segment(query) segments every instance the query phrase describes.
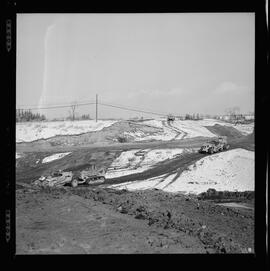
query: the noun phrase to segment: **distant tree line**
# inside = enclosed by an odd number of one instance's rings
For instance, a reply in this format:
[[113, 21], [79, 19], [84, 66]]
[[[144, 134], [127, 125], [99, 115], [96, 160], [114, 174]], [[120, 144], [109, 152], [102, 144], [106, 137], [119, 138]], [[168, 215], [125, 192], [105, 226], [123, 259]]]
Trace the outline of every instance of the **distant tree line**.
[[235, 200], [240, 199], [254, 199], [254, 191], [242, 191], [244, 192], [236, 191], [217, 191], [214, 189], [211, 188], [204, 192], [198, 195], [198, 199], [207, 200], [212, 200], [231, 199]]
[[20, 122], [35, 121], [42, 121], [46, 120], [46, 119], [45, 115], [38, 113], [34, 113], [30, 110], [18, 109], [16, 111], [16, 122]]
[[72, 115], [74, 114], [70, 114], [66, 119], [67, 120], [73, 120], [71, 121], [78, 120], [91, 120], [91, 118], [89, 114], [84, 114], [80, 116], [79, 116], [76, 114]]
[[196, 113], [198, 114], [186, 114], [185, 116], [185, 120], [202, 120], [203, 118], [200, 114]]
[[89, 114], [83, 114], [81, 117], [82, 120], [90, 120], [91, 119]]

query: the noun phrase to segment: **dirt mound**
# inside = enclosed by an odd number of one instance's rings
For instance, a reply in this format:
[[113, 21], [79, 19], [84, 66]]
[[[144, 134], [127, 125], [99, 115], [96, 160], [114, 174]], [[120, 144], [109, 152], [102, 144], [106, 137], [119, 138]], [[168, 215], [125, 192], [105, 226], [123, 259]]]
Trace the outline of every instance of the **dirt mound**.
[[207, 191], [199, 194], [198, 197], [199, 199], [206, 200], [210, 199], [213, 200], [220, 201], [224, 201], [228, 200], [233, 201], [254, 200], [255, 192], [253, 191], [246, 191], [242, 192], [236, 191], [235, 192], [229, 191], [217, 191], [214, 189], [208, 189]]
[[[25, 145], [29, 144], [33, 145], [33, 147], [42, 145], [45, 149], [46, 146], [78, 146], [90, 144], [107, 144], [117, 142], [119, 142], [118, 139], [119, 138], [125, 137], [125, 133], [131, 133], [142, 132], [148, 134], [152, 134], [162, 131], [158, 128], [145, 125], [141, 124], [137, 124], [134, 122], [125, 121], [121, 121], [115, 123], [108, 127], [103, 128], [102, 130], [75, 135], [59, 135], [46, 139], [41, 139], [27, 143], [16, 143], [19, 145]], [[126, 138], [126, 142], [131, 142], [133, 138]]]
[[16, 233], [16, 254], [87, 254], [156, 253], [206, 253], [204, 246], [196, 237], [189, 236], [182, 232], [177, 232], [172, 229], [166, 229], [166, 231], [161, 227], [149, 226], [146, 220], [136, 218], [131, 215], [127, 215], [117, 210], [112, 206], [91, 198], [87, 198], [74, 195], [69, 191], [62, 189], [54, 190], [49, 189], [32, 192], [21, 190], [17, 190], [16, 202], [17, 214]]
[[252, 133], [246, 136], [244, 140], [247, 142], [251, 142], [250, 143], [254, 142], [254, 138], [255, 140], [254, 135], [254, 130]]
[[227, 136], [228, 139], [234, 139], [238, 138], [243, 137], [242, 133], [235, 128], [234, 127], [219, 125], [220, 124], [216, 124], [213, 126], [205, 126], [209, 131], [217, 135], [218, 136]]
[[230, 141], [232, 142], [229, 142], [232, 148], [243, 148], [248, 150], [253, 151], [255, 150], [255, 146], [254, 131], [252, 131], [254, 132], [246, 136], [240, 137], [242, 138], [237, 138], [233, 140]]
[[[108, 204], [113, 206], [115, 210], [123, 214], [128, 214], [137, 219], [147, 220], [148, 226], [154, 226], [165, 229], [172, 229], [190, 236], [197, 238], [203, 245], [206, 250], [211, 253], [240, 253], [246, 251], [248, 247], [253, 247], [253, 243], [252, 239], [253, 233], [253, 213], [240, 214], [239, 212], [232, 209], [214, 205], [208, 202], [199, 201], [195, 198], [186, 196], [179, 194], [171, 194], [155, 190], [149, 190], [137, 192], [129, 192], [124, 190], [118, 191], [111, 189], [104, 189], [98, 188], [93, 190], [83, 189], [75, 189], [71, 192], [86, 198], [91, 198], [104, 204]], [[230, 219], [230, 223], [227, 223], [228, 219]]]
[[137, 192], [119, 191], [111, 189], [91, 188], [63, 188], [57, 189], [47, 188], [32, 192], [22, 189], [17, 190], [16, 202], [17, 214], [16, 233], [17, 251], [25, 253], [113, 253], [145, 253], [149, 252], [170, 253], [245, 253], [254, 251], [254, 214], [250, 209], [238, 210], [216, 205], [210, 202], [199, 201], [194, 197], [189, 197], [179, 194], [171, 194], [155, 190]]

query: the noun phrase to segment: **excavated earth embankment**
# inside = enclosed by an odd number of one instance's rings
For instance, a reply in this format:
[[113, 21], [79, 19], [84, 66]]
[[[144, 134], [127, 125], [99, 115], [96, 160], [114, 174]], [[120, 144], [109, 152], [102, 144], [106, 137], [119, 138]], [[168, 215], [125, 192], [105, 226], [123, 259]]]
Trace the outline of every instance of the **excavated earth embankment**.
[[167, 193], [155, 190], [151, 190], [136, 192], [120, 191], [109, 189], [83, 187], [74, 189], [70, 188], [33, 190], [24, 188], [17, 190], [16, 203], [17, 214], [16, 221], [16, 238], [17, 254], [22, 254], [101, 253], [254, 253], [254, 213], [249, 209], [230, 208], [199, 200], [194, 197]]

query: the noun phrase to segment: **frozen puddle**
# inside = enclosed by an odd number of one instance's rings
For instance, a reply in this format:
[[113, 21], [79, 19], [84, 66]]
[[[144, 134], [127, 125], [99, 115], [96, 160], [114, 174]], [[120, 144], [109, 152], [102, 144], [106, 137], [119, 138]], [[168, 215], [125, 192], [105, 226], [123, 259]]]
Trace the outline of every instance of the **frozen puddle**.
[[50, 156], [46, 157], [42, 160], [42, 163], [48, 163], [52, 161], [60, 159], [71, 153], [72, 152], [67, 152], [65, 153], [57, 153]]
[[219, 191], [254, 191], [254, 166], [255, 168], [254, 159], [254, 152], [241, 149], [235, 149], [225, 152], [223, 152], [202, 158], [192, 165], [187, 168], [182, 174], [178, 175], [176, 173], [164, 176], [164, 175], [144, 180], [124, 183], [110, 186], [117, 189], [127, 189], [132, 190], [157, 188], [169, 192], [177, 192], [197, 194], [207, 191], [210, 187]]

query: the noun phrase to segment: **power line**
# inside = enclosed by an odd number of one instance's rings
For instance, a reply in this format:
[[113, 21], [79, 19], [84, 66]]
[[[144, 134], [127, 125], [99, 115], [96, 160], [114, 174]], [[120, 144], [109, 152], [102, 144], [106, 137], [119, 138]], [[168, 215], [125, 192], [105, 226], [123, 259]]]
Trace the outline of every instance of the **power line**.
[[[96, 101], [97, 102], [88, 102], [72, 103], [59, 105], [40, 107], [35, 107], [29, 108], [30, 106], [27, 108], [18, 108], [16, 109], [23, 110], [34, 110], [49, 109], [64, 108], [68, 108], [72, 106], [73, 105], [77, 106], [94, 105], [94, 103], [97, 107], [97, 104], [104, 106], [116, 108], [124, 110], [136, 112], [149, 114], [161, 116], [165, 116], [169, 115], [165, 113], [160, 113], [149, 111], [138, 109], [127, 107], [119, 105], [115, 105], [107, 103], [100, 103]], [[226, 116], [226, 114], [222, 115], [219, 116]], [[250, 115], [248, 114], [240, 114], [243, 115]], [[176, 113], [175, 115], [177, 115]]]
[[[164, 113], [160, 113], [149, 111], [148, 111], [137, 109], [121, 106], [104, 103], [98, 103], [100, 105], [116, 108], [129, 111], [144, 113], [155, 115], [163, 116], [167, 116], [168, 115]], [[51, 106], [39, 107], [35, 107], [29, 108], [29, 107], [22, 109], [25, 110], [34, 110], [47, 109], [64, 108], [68, 108], [72, 106], [74, 104], [70, 103], [72, 104], [67, 104]], [[76, 103], [76, 106], [92, 105], [97, 104], [97, 101], [96, 102], [78, 103]]]
[[[122, 107], [127, 108], [133, 110], [139, 110], [143, 111], [152, 112], [151, 110], [138, 108], [133, 108], [129, 106], [127, 107], [121, 104], [119, 104], [113, 103], [114, 106]], [[154, 113], [160, 114], [165, 116], [166, 115], [167, 117], [168, 113], [166, 112], [156, 112]], [[109, 105], [112, 103], [105, 101], [104, 104], [109, 104]]]
[[77, 106], [92, 105], [96, 103], [92, 102], [90, 103], [82, 103], [78, 104], [80, 103], [65, 105], [54, 106], [44, 107], [28, 108], [22, 109], [25, 110], [32, 110], [47, 109], [63, 108], [67, 108], [72, 106], [73, 105]]
[[105, 106], [112, 107], [125, 110], [130, 111], [132, 111], [137, 112], [150, 114], [155, 115], [163, 116], [167, 116], [167, 114], [163, 114], [154, 112], [146, 111], [142, 110], [132, 109], [126, 107], [118, 106], [108, 104], [98, 103], [101, 105]]
[[[42, 106], [47, 107], [62, 106], [66, 106], [70, 105], [70, 106], [75, 103], [78, 104], [92, 103], [95, 101], [91, 100], [77, 101], [75, 99], [75, 101], [67, 103], [68, 102], [63, 103], [51, 104], [46, 104]], [[27, 107], [25, 108], [37, 107], [40, 105], [36, 104], [34, 105], [17, 105], [18, 108]]]

